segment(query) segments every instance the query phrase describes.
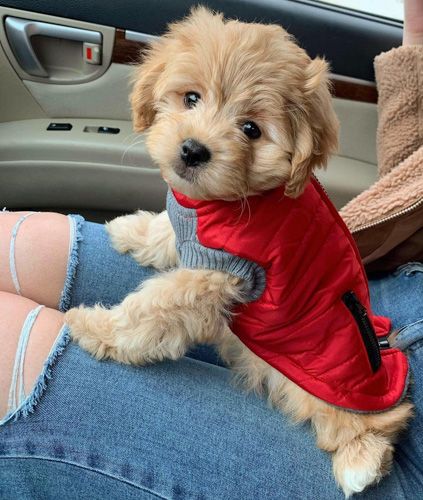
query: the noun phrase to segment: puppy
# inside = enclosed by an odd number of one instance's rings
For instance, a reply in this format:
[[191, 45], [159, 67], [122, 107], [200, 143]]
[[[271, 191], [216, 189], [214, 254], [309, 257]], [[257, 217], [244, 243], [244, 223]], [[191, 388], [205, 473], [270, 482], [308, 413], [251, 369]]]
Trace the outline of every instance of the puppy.
[[[401, 400], [406, 388], [407, 366], [400, 352], [388, 348], [389, 360], [397, 360], [391, 377], [373, 331], [387, 326], [364, 310], [362, 303], [369, 304], [364, 272], [345, 229], [312, 176], [313, 168], [325, 166], [329, 156], [337, 147], [338, 123], [331, 105], [326, 61], [318, 58], [311, 60], [280, 26], [225, 21], [222, 16], [197, 7], [187, 19], [170, 26], [168, 33], [155, 42], [137, 71], [131, 99], [135, 131], [147, 131], [147, 147], [170, 188], [168, 200], [169, 213], [153, 214], [145, 211], [116, 219], [106, 226], [114, 246], [120, 252], [130, 252], [139, 263], [163, 271], [111, 309], [79, 307], [66, 313], [74, 340], [99, 359], [109, 358], [125, 363], [142, 364], [180, 357], [196, 343], [216, 343], [222, 356], [249, 389], [266, 393], [272, 404], [291, 415], [296, 422], [311, 420], [319, 447], [332, 453], [334, 476], [347, 497], [380, 479], [390, 469], [394, 441], [411, 416], [412, 404]], [[285, 263], [290, 256], [288, 283], [278, 281], [283, 269], [273, 275], [266, 261], [260, 262], [261, 255], [277, 256], [274, 233], [278, 235]], [[345, 251], [355, 261], [348, 288], [337, 289], [338, 280], [330, 274], [335, 262], [342, 259]], [[351, 369], [355, 385], [340, 396], [335, 377], [328, 375], [353, 359], [358, 361]], [[283, 347], [274, 329], [267, 329], [264, 347], [261, 343], [262, 333], [255, 323], [264, 322], [270, 312], [279, 319]], [[327, 233], [317, 246], [312, 238], [327, 217], [339, 228], [329, 246]], [[339, 320], [351, 339], [351, 351], [338, 349], [339, 334], [329, 329]], [[372, 383], [387, 392], [375, 402], [357, 387]], [[331, 349], [323, 352], [311, 340], [327, 331]], [[253, 235], [264, 227], [267, 232], [265, 244]], [[329, 293], [332, 301], [330, 322], [325, 304]], [[264, 200], [274, 208], [273, 214], [262, 210]], [[318, 261], [322, 245], [331, 254]], [[242, 243], [246, 233], [253, 239], [250, 244]], [[323, 293], [321, 284], [325, 278], [330, 282]], [[331, 289], [343, 298], [334, 300]], [[285, 218], [294, 222], [286, 229]]]

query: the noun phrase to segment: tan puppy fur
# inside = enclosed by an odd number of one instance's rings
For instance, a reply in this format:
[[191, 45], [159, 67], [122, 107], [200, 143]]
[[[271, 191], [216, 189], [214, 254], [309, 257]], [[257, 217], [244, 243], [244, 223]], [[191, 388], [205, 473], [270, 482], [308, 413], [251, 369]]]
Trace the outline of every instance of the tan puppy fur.
[[[287, 196], [295, 197], [301, 194], [314, 168], [325, 166], [329, 155], [336, 150], [338, 124], [332, 108], [328, 84], [328, 69], [325, 61], [318, 58], [311, 60], [283, 29], [277, 26], [226, 21], [203, 8], [198, 8], [186, 19], [170, 26], [169, 32], [154, 44], [137, 71], [131, 98], [135, 131], [147, 131], [148, 149], [169, 185], [194, 199], [239, 199], [285, 184]], [[395, 439], [410, 417], [412, 406], [406, 402], [386, 412], [378, 414], [356, 414], [332, 407], [304, 391], [247, 349], [229, 329], [231, 306], [242, 299], [239, 279], [218, 271], [178, 269], [174, 234], [166, 212], [156, 215], [145, 211], [133, 215], [117, 218], [107, 226], [111, 239], [117, 251], [131, 253], [138, 262], [162, 270], [173, 268], [147, 281], [120, 304], [108, 310], [101, 307], [72, 309], [66, 317], [76, 341], [99, 359], [108, 357], [121, 362], [140, 364], [181, 357], [194, 343], [211, 342], [218, 344], [222, 356], [251, 390], [267, 393], [272, 404], [290, 414], [295, 421], [311, 420], [319, 447], [332, 453], [334, 474], [346, 496], [360, 491], [389, 472]], [[188, 177], [180, 175], [183, 167], [180, 156], [181, 143], [189, 137], [206, 145], [212, 156], [206, 167], [193, 168]], [[243, 133], [242, 124], [253, 120], [261, 129], [261, 136], [253, 141]], [[195, 92], [201, 97], [194, 107], [188, 109], [184, 97], [187, 92]]]

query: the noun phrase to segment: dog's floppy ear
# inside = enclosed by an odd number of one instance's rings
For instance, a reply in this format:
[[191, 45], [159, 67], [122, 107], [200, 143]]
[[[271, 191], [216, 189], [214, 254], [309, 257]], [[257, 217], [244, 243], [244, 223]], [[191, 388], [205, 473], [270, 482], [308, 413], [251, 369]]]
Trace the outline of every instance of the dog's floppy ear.
[[152, 123], [156, 114], [154, 98], [154, 87], [159, 77], [165, 69], [166, 63], [168, 56], [165, 49], [165, 42], [161, 40], [154, 43], [152, 47], [145, 53], [143, 62], [139, 65], [134, 74], [132, 92], [130, 96], [130, 100], [132, 112], [133, 127], [136, 132], [141, 132], [148, 128]]
[[338, 121], [333, 109], [329, 90], [328, 65], [323, 59], [317, 58], [310, 61], [304, 73], [303, 101], [300, 106], [296, 106], [291, 115], [291, 123], [293, 132], [294, 146], [291, 162], [291, 175], [285, 187], [286, 195], [295, 198], [302, 193], [315, 167], [325, 167], [330, 155], [337, 150], [338, 142]]
[[144, 55], [144, 60], [135, 71], [133, 81], [133, 88], [130, 98], [132, 111], [133, 127], [136, 132], [141, 132], [151, 126], [156, 114], [156, 93], [158, 80], [166, 71], [166, 67], [174, 64], [175, 57], [178, 53], [183, 52], [186, 48], [197, 35], [209, 27], [212, 23], [222, 25], [224, 20], [221, 14], [214, 14], [206, 8], [201, 6], [197, 6], [192, 8], [189, 16], [182, 20], [169, 25], [167, 32], [151, 45]]

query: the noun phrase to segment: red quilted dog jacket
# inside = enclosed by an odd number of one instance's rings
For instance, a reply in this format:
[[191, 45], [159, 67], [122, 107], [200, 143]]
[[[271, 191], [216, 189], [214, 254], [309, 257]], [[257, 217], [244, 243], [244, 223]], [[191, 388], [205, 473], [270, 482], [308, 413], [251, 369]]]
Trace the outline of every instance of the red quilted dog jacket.
[[368, 284], [358, 251], [346, 226], [318, 182], [313, 178], [302, 195], [296, 199], [285, 196], [283, 186], [248, 199], [248, 204], [237, 201], [210, 201], [194, 200], [176, 192], [168, 192], [168, 212], [177, 237], [177, 245], [182, 267], [222, 270], [243, 278], [247, 303], [235, 307], [231, 329], [249, 349], [309, 393], [333, 405], [354, 411], [371, 412], [386, 410], [399, 402], [405, 393], [408, 379], [408, 364], [406, 356], [397, 349], [389, 347], [386, 338], [392, 326], [388, 318], [374, 315], [370, 307]]

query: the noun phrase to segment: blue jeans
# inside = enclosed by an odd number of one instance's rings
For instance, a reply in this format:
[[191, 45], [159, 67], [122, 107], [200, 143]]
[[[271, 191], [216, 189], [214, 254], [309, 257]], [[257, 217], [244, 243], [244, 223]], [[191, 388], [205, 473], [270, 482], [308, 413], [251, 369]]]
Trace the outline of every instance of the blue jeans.
[[[111, 361], [98, 362], [70, 341], [65, 328], [33, 391], [18, 410], [0, 428], [0, 499], [151, 499], [311, 499], [344, 499], [332, 476], [330, 456], [317, 448], [308, 424], [294, 425], [283, 415], [267, 406], [265, 400], [231, 386], [229, 371], [216, 363], [217, 357], [212, 348], [204, 346], [177, 362], [169, 361], [146, 367], [125, 366]], [[389, 315], [400, 330], [397, 340], [399, 346], [407, 351], [414, 380], [411, 389], [411, 396], [416, 406], [416, 416], [398, 444], [392, 474], [359, 497], [371, 499], [423, 499], [423, 264], [412, 263], [398, 269], [394, 274], [371, 282], [372, 303], [375, 313]], [[67, 278], [61, 300], [61, 310], [83, 303], [90, 305], [99, 302], [109, 305], [119, 302], [142, 281], [154, 274], [153, 270], [140, 267], [131, 257], [118, 255], [110, 246], [103, 226], [85, 222], [75, 217], [78, 231], [70, 256]]]

